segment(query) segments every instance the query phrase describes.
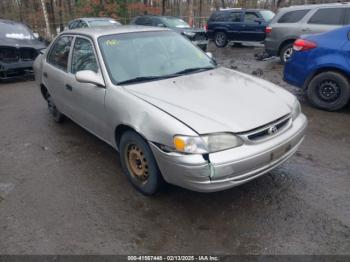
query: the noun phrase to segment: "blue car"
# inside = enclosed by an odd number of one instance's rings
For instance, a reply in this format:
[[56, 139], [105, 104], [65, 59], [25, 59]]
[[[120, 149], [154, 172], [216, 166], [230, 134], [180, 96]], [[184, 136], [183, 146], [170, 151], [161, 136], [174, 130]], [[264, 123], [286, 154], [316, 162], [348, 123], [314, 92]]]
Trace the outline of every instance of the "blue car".
[[292, 56], [285, 65], [284, 72], [284, 80], [293, 85], [301, 88], [306, 89], [308, 98], [312, 105], [318, 108], [330, 111], [335, 111], [340, 109], [347, 105], [350, 97], [350, 26], [346, 26], [339, 29], [316, 35], [306, 35], [295, 41], [293, 47], [294, 51]]

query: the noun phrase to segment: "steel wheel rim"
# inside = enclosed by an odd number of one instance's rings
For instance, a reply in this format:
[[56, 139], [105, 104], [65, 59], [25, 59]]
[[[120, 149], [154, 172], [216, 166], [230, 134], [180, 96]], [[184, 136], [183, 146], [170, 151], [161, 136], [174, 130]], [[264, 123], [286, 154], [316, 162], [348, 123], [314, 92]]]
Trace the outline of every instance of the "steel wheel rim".
[[339, 98], [340, 94], [340, 89], [338, 85], [335, 81], [331, 80], [323, 80], [318, 86], [318, 96], [324, 101], [329, 102], [333, 102]]
[[220, 46], [224, 44], [225, 40], [225, 35], [222, 33], [218, 33], [216, 37], [216, 41], [217, 45], [221, 45]]
[[138, 146], [134, 144], [129, 144], [125, 152], [126, 161], [128, 170], [134, 180], [141, 184], [142, 184], [146, 183], [149, 177], [149, 173], [148, 164], [147, 160], [141, 148]]
[[283, 58], [284, 56], [284, 61], [288, 61], [292, 55], [293, 51], [293, 49], [291, 48], [289, 48], [285, 50], [284, 54]]

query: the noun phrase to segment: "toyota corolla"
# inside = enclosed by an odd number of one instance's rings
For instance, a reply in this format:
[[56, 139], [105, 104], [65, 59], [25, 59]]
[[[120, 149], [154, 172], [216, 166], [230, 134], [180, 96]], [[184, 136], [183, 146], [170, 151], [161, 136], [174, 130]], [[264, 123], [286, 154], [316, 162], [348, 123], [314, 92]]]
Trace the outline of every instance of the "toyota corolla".
[[196, 191], [209, 192], [227, 189], [255, 179], [281, 164], [296, 152], [304, 137], [307, 121], [295, 96], [272, 83], [235, 71], [218, 66], [212, 58], [177, 33], [163, 28], [125, 26], [108, 28], [82, 29], [64, 32], [55, 39], [45, 53], [37, 58], [34, 65], [36, 80], [43, 96], [55, 121], [62, 122], [66, 116], [118, 150], [123, 169], [130, 182], [141, 192], [148, 195], [153, 194], [166, 182]]

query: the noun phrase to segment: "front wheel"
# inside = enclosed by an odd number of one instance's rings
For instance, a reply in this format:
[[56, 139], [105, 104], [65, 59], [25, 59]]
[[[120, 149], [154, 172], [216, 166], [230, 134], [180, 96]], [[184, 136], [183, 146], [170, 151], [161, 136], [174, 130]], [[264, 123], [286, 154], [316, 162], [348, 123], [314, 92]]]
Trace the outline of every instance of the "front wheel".
[[215, 34], [214, 41], [216, 46], [220, 48], [222, 48], [226, 46], [228, 42], [228, 40], [227, 36], [225, 32], [218, 32]]
[[285, 45], [281, 50], [280, 55], [280, 59], [283, 64], [285, 64], [291, 57], [293, 53], [293, 43], [292, 43]]
[[311, 80], [308, 86], [307, 94], [308, 98], [312, 105], [318, 108], [330, 111], [335, 111], [340, 109], [347, 105], [350, 97], [350, 90], [349, 81], [341, 74], [336, 72], [328, 71], [329, 72], [324, 72], [317, 75]]
[[145, 140], [141, 136], [136, 133], [131, 131], [127, 131], [122, 137], [120, 143], [120, 156], [121, 162], [124, 172], [134, 187], [144, 195], [152, 195], [156, 193], [161, 187], [163, 183], [163, 180], [160, 172], [151, 150], [149, 146]]

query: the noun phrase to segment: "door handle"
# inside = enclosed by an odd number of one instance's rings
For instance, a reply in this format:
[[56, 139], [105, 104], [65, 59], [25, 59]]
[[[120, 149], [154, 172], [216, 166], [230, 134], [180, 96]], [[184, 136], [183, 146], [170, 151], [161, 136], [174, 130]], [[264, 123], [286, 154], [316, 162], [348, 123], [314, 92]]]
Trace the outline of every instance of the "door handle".
[[71, 85], [67, 84], [66, 83], [66, 88], [68, 91], [72, 91], [73, 89], [73, 87]]
[[304, 32], [308, 32], [312, 30], [309, 28], [305, 28], [301, 30]]
[[43, 75], [46, 79], [48, 76], [49, 75], [45, 72], [44, 71]]

